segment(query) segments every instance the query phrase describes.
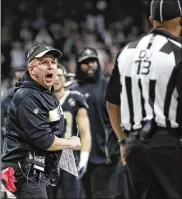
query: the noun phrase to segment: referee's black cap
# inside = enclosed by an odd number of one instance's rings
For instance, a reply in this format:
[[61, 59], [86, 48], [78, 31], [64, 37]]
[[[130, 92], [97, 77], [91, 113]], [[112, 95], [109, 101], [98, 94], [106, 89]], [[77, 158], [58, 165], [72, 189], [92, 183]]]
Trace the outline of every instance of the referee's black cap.
[[169, 20], [182, 16], [182, 0], [152, 0], [150, 6], [150, 14], [153, 19], [161, 22]]

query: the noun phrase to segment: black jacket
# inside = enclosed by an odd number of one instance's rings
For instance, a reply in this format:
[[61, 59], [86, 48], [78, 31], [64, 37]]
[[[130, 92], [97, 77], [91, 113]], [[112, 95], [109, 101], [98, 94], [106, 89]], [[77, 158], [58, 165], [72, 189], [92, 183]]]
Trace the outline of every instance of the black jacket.
[[2, 121], [1, 126], [4, 126], [4, 121], [7, 115], [7, 113], [8, 107], [14, 95], [14, 90], [13, 88], [9, 90], [8, 89], [7, 95], [2, 99], [1, 106], [1, 123]]
[[80, 68], [80, 63], [77, 63], [77, 67], [76, 78], [77, 78], [79, 87], [78, 88], [81, 93], [83, 93], [87, 101], [89, 108], [88, 113], [90, 121], [91, 126], [92, 142], [92, 148], [90, 158], [90, 162], [94, 163], [95, 164], [110, 163], [114, 161], [118, 161], [120, 157], [119, 152], [119, 146], [117, 142], [117, 139], [113, 131], [109, 118], [106, 107], [105, 94], [107, 84], [104, 78], [102, 78], [101, 72], [101, 68], [99, 62], [98, 63], [99, 66], [95, 77], [92, 81], [86, 78], [86, 77]]
[[2, 99], [1, 104], [1, 153], [3, 148], [3, 144], [4, 136], [4, 131], [5, 119], [7, 116], [7, 111], [10, 103], [13, 97], [14, 93], [14, 89], [10, 89], [9, 91], [8, 89], [7, 95]]
[[15, 93], [11, 102], [8, 109], [6, 121], [5, 126], [5, 137], [3, 145], [3, 149], [2, 162], [11, 162], [24, 161], [27, 155], [28, 151], [36, 152], [37, 154], [46, 156], [46, 159], [55, 161], [57, 157], [56, 152], [50, 152], [46, 150], [51, 146], [54, 140], [54, 134], [61, 138], [62, 133], [61, 130], [62, 122], [61, 115], [59, 107], [59, 103], [53, 92], [48, 90], [41, 86], [37, 83], [30, 77], [28, 72], [26, 72], [21, 81], [16, 84]]

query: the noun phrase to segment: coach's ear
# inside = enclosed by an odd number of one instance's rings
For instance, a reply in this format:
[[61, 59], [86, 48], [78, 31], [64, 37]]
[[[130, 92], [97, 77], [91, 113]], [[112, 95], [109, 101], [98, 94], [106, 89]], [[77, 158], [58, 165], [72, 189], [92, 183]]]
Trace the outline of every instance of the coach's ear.
[[150, 15], [149, 20], [152, 25], [153, 26], [154, 26], [154, 22], [152, 16], [151, 17]]
[[29, 64], [28, 69], [30, 75], [34, 75], [34, 70], [33, 69], [34, 67], [30, 65]]

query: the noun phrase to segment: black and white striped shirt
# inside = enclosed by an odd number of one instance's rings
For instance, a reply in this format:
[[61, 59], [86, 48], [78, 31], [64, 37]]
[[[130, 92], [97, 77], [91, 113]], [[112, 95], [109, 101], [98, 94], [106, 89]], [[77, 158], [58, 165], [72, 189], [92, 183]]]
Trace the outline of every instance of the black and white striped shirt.
[[110, 103], [120, 105], [122, 126], [128, 131], [138, 129], [142, 127], [142, 122], [146, 120], [156, 119], [155, 120], [158, 126], [170, 128], [175, 128], [182, 127], [182, 74], [181, 51], [182, 46], [178, 39], [165, 31], [154, 29], [150, 33], [139, 40], [131, 43], [126, 46], [118, 56], [116, 60], [116, 64], [109, 82], [106, 98]]

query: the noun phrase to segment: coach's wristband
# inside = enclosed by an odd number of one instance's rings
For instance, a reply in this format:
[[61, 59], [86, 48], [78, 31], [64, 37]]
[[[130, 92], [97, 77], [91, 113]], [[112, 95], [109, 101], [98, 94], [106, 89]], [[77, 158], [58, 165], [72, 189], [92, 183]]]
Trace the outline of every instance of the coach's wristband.
[[120, 145], [124, 145], [126, 142], [126, 140], [118, 140], [118, 144]]

